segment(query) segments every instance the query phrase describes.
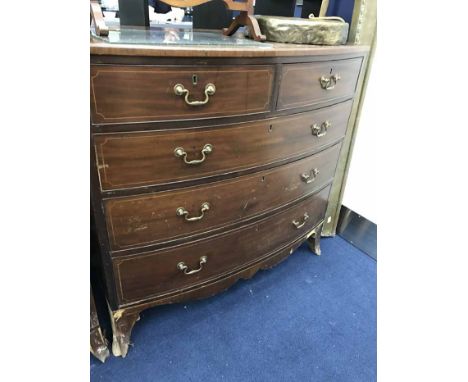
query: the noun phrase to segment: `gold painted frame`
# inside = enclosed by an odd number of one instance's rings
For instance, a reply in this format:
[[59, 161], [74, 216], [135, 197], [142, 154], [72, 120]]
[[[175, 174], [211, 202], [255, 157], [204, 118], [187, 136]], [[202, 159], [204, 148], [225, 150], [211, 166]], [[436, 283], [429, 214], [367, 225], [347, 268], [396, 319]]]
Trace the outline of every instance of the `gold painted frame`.
[[348, 124], [347, 133], [345, 137], [335, 177], [330, 194], [328, 207], [326, 212], [326, 216], [322, 232], [322, 236], [333, 236], [335, 235], [348, 173], [351, 160], [361, 112], [373, 57], [376, 45], [377, 19], [377, 7], [376, 0], [355, 0], [352, 21], [348, 38], [348, 44], [362, 45], [366, 45], [370, 46], [369, 54], [363, 63], [362, 74], [360, 77], [350, 118]]

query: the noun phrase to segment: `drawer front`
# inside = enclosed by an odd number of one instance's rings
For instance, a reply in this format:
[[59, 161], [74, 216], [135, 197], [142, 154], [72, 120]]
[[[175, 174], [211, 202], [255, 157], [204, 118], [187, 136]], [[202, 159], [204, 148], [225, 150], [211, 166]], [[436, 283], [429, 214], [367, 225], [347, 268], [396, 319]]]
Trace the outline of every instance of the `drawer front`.
[[[257, 113], [269, 111], [275, 70], [272, 66], [201, 67], [184, 67], [176, 68], [129, 66], [91, 66], [91, 115], [93, 123], [115, 123], [204, 118]], [[186, 92], [176, 95], [174, 87], [180, 83], [189, 93], [187, 102], [208, 100], [206, 104], [190, 105], [185, 101]], [[215, 85], [214, 94], [204, 94], [209, 84]]]
[[[120, 298], [122, 303], [141, 300], [157, 296], [168, 292], [193, 286], [209, 280], [248, 264], [285, 246], [302, 236], [307, 234], [324, 216], [326, 209], [330, 185], [317, 194], [289, 209], [239, 229], [188, 244], [126, 258], [115, 258], [113, 262]], [[199, 272], [188, 275], [177, 267], [181, 261], [188, 267], [186, 271], [193, 271], [202, 266]], [[206, 264], [201, 260], [204, 255], [206, 259]], [[309, 215], [308, 219], [304, 219], [305, 214]]]
[[[345, 134], [352, 102], [347, 102], [309, 113], [299, 114], [289, 117], [215, 128], [196, 129], [135, 133], [98, 134], [94, 136], [94, 142], [101, 187], [103, 191], [165, 184], [198, 179], [250, 169], [313, 152], [342, 138]], [[176, 148], [182, 148], [185, 155], [176, 156]], [[204, 162], [195, 165], [184, 163], [195, 160]], [[212, 146], [211, 152], [206, 151], [207, 144]], [[322, 128], [327, 123], [328, 128]]]
[[141, 196], [108, 199], [104, 201], [105, 212], [112, 251], [164, 242], [182, 237], [186, 238], [193, 235], [229, 225], [282, 206], [313, 192], [331, 181], [334, 175], [341, 146], [341, 143], [313, 156], [278, 168], [215, 183], [178, 190], [162, 192]]
[[304, 107], [323, 102], [330, 101], [336, 98], [347, 97], [352, 97], [355, 91], [362, 61], [362, 57], [354, 59], [300, 64], [287, 64], [283, 65], [281, 82], [277, 106], [278, 110]]

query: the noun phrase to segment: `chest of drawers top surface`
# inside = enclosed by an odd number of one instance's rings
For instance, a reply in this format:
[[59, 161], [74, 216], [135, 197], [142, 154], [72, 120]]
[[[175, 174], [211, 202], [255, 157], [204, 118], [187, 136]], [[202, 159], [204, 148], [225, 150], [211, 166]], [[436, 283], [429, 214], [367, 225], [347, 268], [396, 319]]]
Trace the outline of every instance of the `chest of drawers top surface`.
[[[328, 56], [339, 54], [346, 55], [366, 54], [369, 50], [369, 46], [359, 45], [321, 46], [317, 45], [278, 43], [269, 42], [265, 44], [257, 44], [256, 46], [240, 45], [223, 45], [222, 43], [211, 45], [168, 45], [122, 44], [109, 44], [92, 38], [90, 46], [90, 52], [92, 56], [117, 56], [138, 57], [142, 62], [141, 58], [146, 57], [156, 57], [161, 58], [168, 57], [189, 58], [193, 57], [206, 58], [254, 58], [265, 57], [269, 58], [280, 57], [304, 57], [311, 56], [315, 57]], [[218, 32], [211, 31], [214, 34]]]
[[[138, 312], [147, 307], [209, 296], [227, 288], [240, 278], [251, 277], [257, 270], [272, 266], [290, 254], [303, 241], [313, 238], [315, 251], [319, 251], [320, 227], [324, 220], [331, 188], [367, 48], [360, 46], [322, 47], [282, 44], [271, 44], [263, 49], [248, 48], [127, 46], [91, 43], [90, 91], [92, 164], [92, 198], [103, 260], [109, 305], [120, 321], [114, 321], [115, 330], [123, 322], [123, 331], [130, 331], [133, 324], [121, 319], [136, 320]], [[129, 338], [128, 333], [117, 334], [117, 340], [126, 342]]]

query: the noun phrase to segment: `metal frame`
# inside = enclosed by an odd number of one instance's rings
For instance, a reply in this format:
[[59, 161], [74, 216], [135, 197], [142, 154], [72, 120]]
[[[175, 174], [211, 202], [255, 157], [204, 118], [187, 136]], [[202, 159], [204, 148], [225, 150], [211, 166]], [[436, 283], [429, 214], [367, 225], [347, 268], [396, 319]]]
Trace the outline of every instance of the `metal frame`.
[[377, 261], [377, 225], [344, 205], [342, 205], [337, 228], [337, 234], [350, 243]]

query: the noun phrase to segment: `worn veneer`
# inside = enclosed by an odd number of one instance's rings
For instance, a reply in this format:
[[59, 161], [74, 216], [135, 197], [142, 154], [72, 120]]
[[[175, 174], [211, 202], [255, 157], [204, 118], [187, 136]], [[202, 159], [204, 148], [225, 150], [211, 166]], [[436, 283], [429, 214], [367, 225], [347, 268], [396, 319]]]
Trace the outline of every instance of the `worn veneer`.
[[103, 363], [110, 355], [108, 347], [107, 341], [102, 332], [97, 312], [93, 292], [91, 288], [90, 299], [90, 350], [93, 355]]
[[[250, 262], [255, 262], [280, 248], [288, 245], [309, 230], [317, 226], [325, 212], [330, 187], [329, 186], [291, 208], [246, 225], [238, 229], [230, 230], [220, 234], [185, 244], [161, 249], [156, 251], [142, 253], [137, 256], [119, 257], [113, 260], [114, 270], [119, 288], [118, 293], [121, 303], [137, 302], [172, 293], [177, 290], [197, 285], [219, 276], [247, 266]], [[200, 268], [203, 270], [188, 277], [184, 272], [180, 272], [177, 266], [181, 261], [191, 268]], [[206, 260], [206, 264], [202, 261], [203, 256]]]
[[[271, 103], [271, 92], [273, 83], [274, 66], [227, 66], [174, 68], [122, 66], [91, 66], [91, 110], [93, 120], [99, 123], [133, 122], [153, 120], [174, 120], [260, 113], [269, 111]], [[207, 84], [215, 84], [214, 94], [208, 96], [209, 101], [202, 107], [193, 107], [182, 101], [183, 96], [175, 93], [174, 86], [181, 84], [189, 93], [188, 100], [193, 101], [206, 99], [205, 91]]]
[[[111, 248], [115, 251], [147, 246], [182, 239], [193, 238], [197, 234], [216, 229], [223, 229], [235, 223], [264, 214], [307, 196], [332, 181], [341, 146], [341, 142], [312, 156], [281, 166], [247, 175], [193, 187], [170, 190], [171, 191], [148, 193], [143, 195], [104, 199], [103, 203]], [[188, 213], [185, 215], [177, 215], [178, 208], [182, 208]], [[201, 211], [206, 203], [209, 209]], [[197, 218], [203, 214], [200, 220], [189, 220]]]
[[[282, 66], [281, 77], [281, 84], [279, 92], [277, 107], [278, 110], [290, 109], [300, 107], [308, 106], [335, 98], [340, 97], [352, 96], [355, 91], [360, 67], [362, 63], [362, 58], [355, 58], [347, 60], [342, 60], [297, 64], [286, 64]], [[325, 93], [323, 88], [325, 86]]]
[[366, 54], [366, 48], [349, 46], [319, 48], [273, 44], [270, 49], [173, 47], [165, 48], [91, 43], [91, 156], [92, 202], [100, 244], [104, 278], [113, 328], [113, 353], [126, 356], [132, 329], [142, 310], [155, 306], [211, 296], [224, 290], [238, 280], [252, 277], [258, 270], [270, 268], [289, 255], [304, 241], [309, 240], [313, 252], [320, 255], [320, 236], [330, 191], [344, 138], [363, 59]]
[[[218, 127], [179, 129], [156, 131], [99, 134], [94, 136], [94, 146], [99, 173], [100, 184], [102, 191], [133, 188], [172, 183], [179, 183], [186, 180], [202, 179], [262, 166], [287, 159], [291, 160], [300, 156], [314, 153], [344, 137], [352, 104], [348, 101], [331, 107], [297, 115]], [[194, 166], [187, 165], [183, 157], [175, 156], [175, 149], [180, 148], [187, 152], [186, 161], [203, 160], [203, 148], [209, 144], [212, 148], [211, 152], [205, 154], [206, 158], [202, 165]], [[327, 132], [322, 137], [314, 128], [327, 125]]]

